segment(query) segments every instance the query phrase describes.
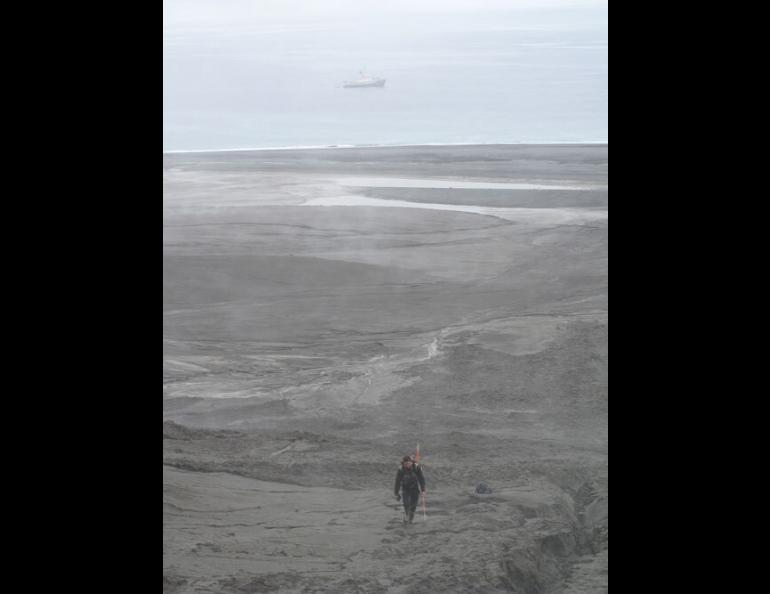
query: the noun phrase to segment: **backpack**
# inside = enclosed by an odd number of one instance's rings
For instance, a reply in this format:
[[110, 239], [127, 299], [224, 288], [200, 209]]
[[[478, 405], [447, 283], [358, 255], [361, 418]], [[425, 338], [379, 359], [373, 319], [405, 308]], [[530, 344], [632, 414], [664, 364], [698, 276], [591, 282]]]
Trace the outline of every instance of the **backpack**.
[[403, 469], [404, 471], [402, 477], [402, 487], [405, 489], [415, 489], [418, 485], [418, 479], [415, 465], [411, 470]]

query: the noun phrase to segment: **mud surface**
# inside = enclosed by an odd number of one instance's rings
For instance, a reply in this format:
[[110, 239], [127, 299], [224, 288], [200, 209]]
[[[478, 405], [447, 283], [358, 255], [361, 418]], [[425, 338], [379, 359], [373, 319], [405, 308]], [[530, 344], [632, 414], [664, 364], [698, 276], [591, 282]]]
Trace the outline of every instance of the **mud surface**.
[[[165, 155], [164, 171], [164, 592], [463, 592], [584, 593], [608, 590], [607, 414], [607, 146], [417, 147]], [[407, 527], [392, 492], [398, 460], [420, 443], [427, 486], [426, 514]], [[407, 201], [427, 208], [317, 205], [340, 197]], [[444, 204], [490, 209], [471, 213], [431, 207]], [[422, 180], [406, 188], [378, 179]], [[474, 493], [482, 480], [493, 493]], [[480, 187], [451, 187], [464, 180]]]

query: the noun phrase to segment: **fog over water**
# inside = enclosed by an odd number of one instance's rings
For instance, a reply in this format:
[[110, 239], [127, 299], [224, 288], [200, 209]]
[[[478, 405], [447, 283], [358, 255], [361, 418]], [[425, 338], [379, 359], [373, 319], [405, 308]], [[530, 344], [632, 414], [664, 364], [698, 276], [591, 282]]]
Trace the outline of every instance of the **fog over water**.
[[[449, 1], [445, 2], [298, 1], [214, 2], [170, 0], [164, 1], [164, 151], [329, 145], [451, 143], [606, 142], [608, 138], [607, 112], [608, 40], [606, 2]], [[383, 88], [342, 88], [343, 81], [358, 79], [360, 70], [387, 81]]]

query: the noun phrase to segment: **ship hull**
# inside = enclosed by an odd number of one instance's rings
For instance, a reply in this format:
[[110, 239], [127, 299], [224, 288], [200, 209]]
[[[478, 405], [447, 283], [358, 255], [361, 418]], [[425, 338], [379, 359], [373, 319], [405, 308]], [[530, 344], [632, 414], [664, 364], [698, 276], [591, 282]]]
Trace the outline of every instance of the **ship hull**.
[[343, 86], [345, 88], [352, 88], [375, 87], [384, 87], [385, 83], [385, 79], [380, 79], [375, 81], [369, 82], [354, 82], [344, 83]]

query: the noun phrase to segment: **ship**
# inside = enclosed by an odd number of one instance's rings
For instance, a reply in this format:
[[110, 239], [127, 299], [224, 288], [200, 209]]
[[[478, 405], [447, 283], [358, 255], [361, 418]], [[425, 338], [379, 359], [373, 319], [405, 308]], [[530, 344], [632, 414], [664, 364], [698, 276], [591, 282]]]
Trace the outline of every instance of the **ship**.
[[343, 81], [343, 88], [377, 87], [384, 87], [386, 79], [382, 78], [373, 77], [360, 72], [360, 78], [353, 81]]

